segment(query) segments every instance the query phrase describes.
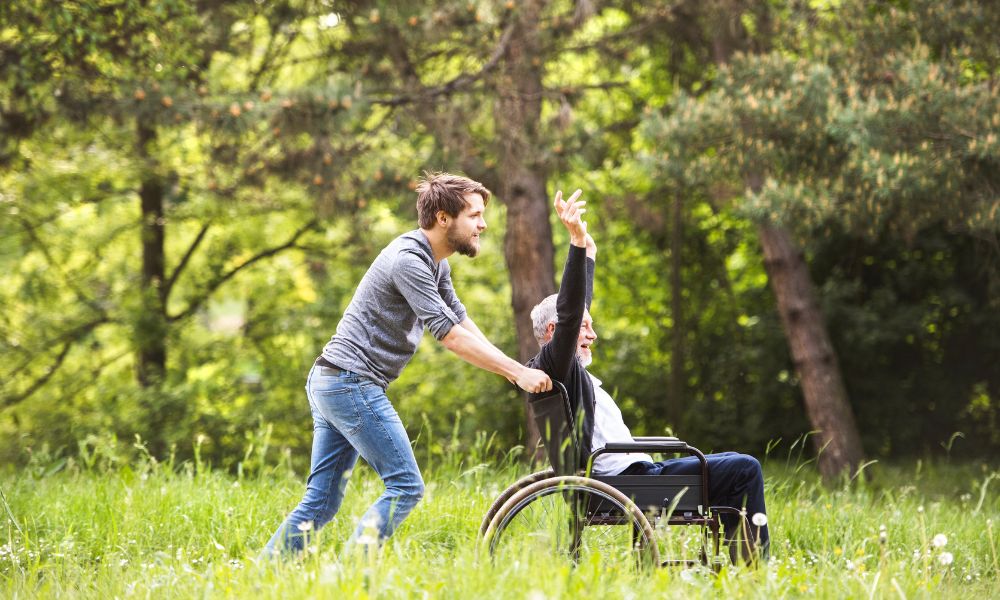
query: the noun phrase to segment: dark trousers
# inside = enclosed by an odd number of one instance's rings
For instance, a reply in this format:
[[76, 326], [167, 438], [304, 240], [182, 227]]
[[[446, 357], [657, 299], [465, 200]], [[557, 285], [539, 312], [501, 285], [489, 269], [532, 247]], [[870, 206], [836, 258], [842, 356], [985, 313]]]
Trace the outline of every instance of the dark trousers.
[[[709, 474], [708, 500], [712, 506], [726, 506], [745, 509], [749, 519], [757, 513], [766, 514], [762, 470], [759, 461], [751, 456], [734, 452], [706, 454]], [[633, 463], [621, 475], [701, 475], [701, 464], [697, 457], [691, 456], [652, 463], [644, 461]], [[766, 523], [763, 527], [750, 526], [752, 539], [758, 540], [763, 554], [767, 557], [769, 546], [769, 533]], [[733, 539], [740, 530], [739, 516], [725, 513], [720, 516], [728, 539]]]

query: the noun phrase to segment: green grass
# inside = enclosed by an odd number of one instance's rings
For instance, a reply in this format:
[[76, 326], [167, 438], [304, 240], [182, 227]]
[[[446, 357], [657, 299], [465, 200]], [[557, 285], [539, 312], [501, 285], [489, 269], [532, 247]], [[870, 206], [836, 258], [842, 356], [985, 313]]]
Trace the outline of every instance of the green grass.
[[[574, 566], [555, 556], [543, 561], [496, 564], [477, 551], [476, 536], [480, 520], [495, 495], [529, 468], [511, 457], [485, 462], [481, 443], [467, 452], [454, 452], [423, 466], [428, 493], [378, 557], [340, 556], [340, 549], [359, 516], [381, 491], [381, 483], [367, 467], [356, 468], [340, 515], [319, 533], [317, 549], [296, 561], [257, 563], [255, 557], [275, 527], [299, 499], [304, 482], [286, 466], [271, 466], [240, 477], [188, 463], [175, 468], [146, 458], [129, 463], [96, 460], [85, 452], [81, 460], [34, 466], [0, 477], [0, 482], [17, 526], [4, 513], [0, 557], [0, 596], [11, 598], [54, 597], [142, 597], [341, 598], [345, 597], [546, 598], [564, 597], [619, 598], [672, 597], [990, 598], [1000, 596], [1000, 475], [996, 465], [927, 463], [870, 466], [871, 480], [824, 489], [808, 464], [795, 466], [774, 457], [764, 463], [774, 559], [759, 569], [725, 567], [717, 574], [701, 569], [658, 569], [647, 574], [608, 568], [596, 561]], [[939, 533], [948, 537], [945, 547], [935, 547], [931, 540]], [[945, 551], [954, 556], [952, 564], [941, 564]], [[458, 462], [472, 453], [475, 463]]]

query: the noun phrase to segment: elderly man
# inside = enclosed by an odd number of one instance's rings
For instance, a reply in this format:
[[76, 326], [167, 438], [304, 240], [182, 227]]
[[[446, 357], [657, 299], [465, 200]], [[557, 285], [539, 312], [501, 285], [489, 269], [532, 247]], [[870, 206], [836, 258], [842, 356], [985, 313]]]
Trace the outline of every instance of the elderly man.
[[456, 252], [471, 257], [478, 255], [481, 234], [486, 228], [484, 212], [491, 193], [480, 183], [458, 175], [440, 173], [428, 175], [417, 187], [418, 229], [399, 236], [383, 249], [362, 279], [331, 340], [326, 345], [309, 373], [306, 389], [313, 420], [311, 468], [304, 497], [270, 539], [263, 554], [269, 557], [282, 549], [293, 552], [301, 551], [311, 533], [332, 519], [340, 507], [346, 482], [359, 456], [364, 458], [383, 480], [386, 489], [363, 516], [350, 541], [381, 541], [390, 536], [423, 496], [424, 486], [406, 431], [385, 390], [414, 355], [425, 328], [448, 349], [471, 364], [503, 376], [529, 392], [542, 392], [551, 389], [551, 381], [544, 372], [522, 366], [492, 345], [467, 314], [453, 287], [447, 258]]
[[[594, 268], [596, 263], [596, 246], [581, 217], [584, 203], [578, 200], [581, 192], [577, 190], [567, 201], [563, 201], [561, 191], [555, 195], [555, 209], [570, 233], [570, 247], [559, 292], [544, 299], [531, 312], [535, 336], [541, 348], [539, 353], [528, 362], [528, 366], [540, 369], [565, 386], [573, 406], [582, 406], [584, 414], [583, 434], [592, 452], [610, 442], [629, 442], [633, 439], [614, 400], [602, 386], [602, 382], [587, 370], [592, 361], [592, 347], [597, 337], [589, 310], [592, 298]], [[765, 514], [763, 479], [760, 463], [752, 456], [731, 452], [707, 455], [709, 474], [709, 503], [718, 506], [745, 507], [749, 515]], [[685, 457], [656, 462], [649, 455], [608, 453], [596, 457], [591, 471], [598, 475], [700, 475], [700, 463], [696, 457]], [[739, 516], [724, 513], [722, 520], [728, 537], [732, 538], [739, 530]], [[760, 547], [766, 557], [769, 545], [769, 533], [766, 524], [758, 529]]]

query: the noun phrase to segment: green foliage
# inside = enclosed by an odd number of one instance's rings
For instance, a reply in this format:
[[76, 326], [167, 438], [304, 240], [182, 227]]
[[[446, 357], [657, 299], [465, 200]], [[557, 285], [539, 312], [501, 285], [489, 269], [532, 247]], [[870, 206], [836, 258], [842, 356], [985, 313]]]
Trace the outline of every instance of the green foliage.
[[[461, 170], [498, 190], [511, 174], [502, 171], [497, 111], [511, 84], [502, 68], [504, 34], [531, 5], [520, 2], [198, 2], [0, 2], [0, 376], [0, 462], [23, 464], [42, 451], [67, 457], [88, 440], [141, 435], [153, 457], [193, 458], [189, 441], [202, 434], [201, 459], [218, 467], [238, 469], [248, 440], [268, 430], [268, 448], [288, 450], [299, 467], [307, 459], [309, 417], [302, 388], [308, 366], [328, 339], [367, 265], [387, 241], [414, 226], [413, 187], [421, 169]], [[809, 428], [755, 238], [754, 219], [765, 216], [787, 224], [803, 239], [869, 454], [908, 455], [934, 450], [956, 431], [955, 454], [996, 452], [1000, 403], [996, 246], [1000, 127], [996, 87], [998, 14], [993, 2], [761, 3], [737, 15], [725, 3], [593, 2], [545, 4], [536, 17], [544, 41], [536, 56], [544, 87], [532, 164], [557, 189], [584, 188], [599, 249], [594, 315], [599, 329], [593, 371], [614, 391], [636, 433], [674, 431], [704, 447], [763, 451], [769, 439], [793, 439]], [[486, 428], [500, 448], [524, 443], [522, 399], [503, 379], [465, 365], [428, 338], [390, 394], [417, 441], [435, 458], [462, 452]], [[503, 197], [490, 206], [484, 252], [477, 260], [453, 259], [457, 289], [481, 329], [509, 355], [517, 351], [503, 247]], [[164, 281], [143, 281], [141, 190], [146, 182], [163, 188]], [[136, 381], [139, 351], [162, 342], [166, 350], [166, 374], [153, 386]], [[674, 198], [682, 199], [681, 290], [672, 289], [669, 277]], [[712, 56], [731, 32], [758, 54], [739, 56], [721, 70]], [[668, 382], [679, 376], [684, 408], [677, 423], [668, 419]], [[567, 241], [555, 228], [557, 273]], [[682, 373], [669, 372], [674, 352], [684, 352]]]
[[[795, 231], [810, 257], [813, 277], [823, 290], [823, 303], [854, 406], [870, 449], [880, 452], [912, 451], [943, 441], [942, 432], [979, 430], [977, 448], [991, 445], [969, 408], [973, 390], [996, 390], [997, 348], [987, 331], [995, 330], [996, 250], [991, 242], [1000, 227], [997, 190], [1000, 185], [1000, 107], [996, 87], [975, 73], [996, 71], [993, 47], [977, 38], [984, 22], [997, 22], [998, 14], [985, 3], [963, 3], [945, 10], [939, 3], [916, 2], [883, 11], [851, 2], [819, 17], [817, 29], [778, 39], [786, 46], [768, 53], [738, 55], [718, 73], [706, 94], [679, 93], [661, 113], [650, 113], [643, 126], [647, 158], [655, 173], [688, 195], [712, 194], [742, 217], [779, 223]], [[968, 43], [958, 41], [954, 32], [967, 26]], [[797, 31], [794, 13], [783, 26]]]

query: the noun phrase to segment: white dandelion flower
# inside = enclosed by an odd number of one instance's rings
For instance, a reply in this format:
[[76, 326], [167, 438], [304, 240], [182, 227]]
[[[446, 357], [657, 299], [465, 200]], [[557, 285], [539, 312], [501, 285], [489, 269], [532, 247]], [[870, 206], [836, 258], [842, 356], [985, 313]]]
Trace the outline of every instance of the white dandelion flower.
[[313, 521], [305, 521], [298, 524], [297, 527], [298, 530], [304, 532], [309, 531], [313, 529]]
[[945, 534], [939, 533], [933, 537], [932, 541], [932, 545], [937, 548], [943, 548], [947, 543], [947, 538]]
[[767, 516], [763, 513], [758, 512], [754, 514], [752, 518], [752, 522], [755, 526], [760, 527], [767, 525], [768, 521]]
[[938, 562], [942, 565], [946, 566], [952, 564], [954, 556], [949, 552], [942, 552], [938, 558]]

